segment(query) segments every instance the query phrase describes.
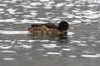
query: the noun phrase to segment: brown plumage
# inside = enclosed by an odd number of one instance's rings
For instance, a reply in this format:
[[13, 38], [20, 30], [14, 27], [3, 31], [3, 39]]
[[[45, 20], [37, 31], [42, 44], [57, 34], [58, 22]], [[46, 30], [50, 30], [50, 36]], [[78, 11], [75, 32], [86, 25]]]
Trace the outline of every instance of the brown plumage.
[[63, 34], [62, 35], [64, 34], [65, 36], [67, 33], [67, 29], [69, 28], [69, 24], [67, 22], [63, 21], [61, 21], [58, 26], [55, 25], [50, 23], [44, 24], [38, 24], [40, 25], [34, 24], [30, 26], [32, 27], [28, 28], [28, 31], [34, 35], [47, 35], [52, 36], [50, 35], [54, 36], [53, 35], [55, 36]]

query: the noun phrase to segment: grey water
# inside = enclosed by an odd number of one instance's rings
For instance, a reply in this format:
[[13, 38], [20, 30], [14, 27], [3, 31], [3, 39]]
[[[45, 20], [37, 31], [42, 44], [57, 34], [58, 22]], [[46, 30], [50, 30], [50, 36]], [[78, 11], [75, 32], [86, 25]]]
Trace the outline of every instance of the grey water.
[[[93, 0], [0, 0], [0, 66], [100, 66], [100, 22], [100, 1], [98, 0], [98, 2], [93, 2]], [[62, 38], [58, 37], [44, 37], [34, 36], [30, 35], [26, 29], [26, 28], [30, 27], [31, 24], [36, 23], [40, 24], [41, 23], [51, 23], [58, 24], [58, 23], [63, 20], [67, 21], [70, 25], [70, 27], [68, 31], [68, 35]]]

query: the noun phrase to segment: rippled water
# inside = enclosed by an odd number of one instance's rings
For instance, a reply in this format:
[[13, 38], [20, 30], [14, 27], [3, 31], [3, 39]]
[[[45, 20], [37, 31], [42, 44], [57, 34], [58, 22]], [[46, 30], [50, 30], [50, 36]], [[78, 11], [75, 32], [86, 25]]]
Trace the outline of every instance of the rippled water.
[[[100, 3], [93, 3], [89, 2], [89, 0], [85, 1], [87, 0], [0, 0], [0, 65], [3, 66], [100, 66], [100, 62], [99, 64], [100, 58], [100, 48], [99, 50], [100, 44], [99, 46], [100, 42], [100, 28], [99, 24], [100, 12]], [[29, 28], [31, 24], [36, 23], [46, 23], [48, 22], [58, 24], [61, 20], [65, 20], [69, 22], [70, 26], [70, 28], [68, 31], [68, 36], [63, 38], [55, 37], [41, 37], [33, 36], [28, 33], [26, 29], [28, 26]]]

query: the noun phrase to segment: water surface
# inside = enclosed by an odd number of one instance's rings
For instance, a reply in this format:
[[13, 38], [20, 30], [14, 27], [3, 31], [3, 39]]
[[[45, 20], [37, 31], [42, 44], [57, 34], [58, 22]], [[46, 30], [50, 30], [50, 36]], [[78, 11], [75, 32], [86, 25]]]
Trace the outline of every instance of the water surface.
[[[85, 0], [0, 0], [0, 45], [0, 65], [3, 66], [98, 66], [100, 65], [99, 60], [100, 62], [100, 52], [99, 48], [100, 40], [99, 41], [100, 35], [100, 28], [99, 24], [100, 8], [100, 4], [98, 3], [92, 3]], [[68, 34], [67, 36], [63, 38], [57, 37], [41, 37], [33, 36], [28, 33], [26, 29], [28, 26], [29, 28], [31, 24], [36, 23], [40, 24], [41, 23], [53, 23], [57, 25], [62, 20], [67, 20], [70, 25], [70, 29], [68, 30]]]

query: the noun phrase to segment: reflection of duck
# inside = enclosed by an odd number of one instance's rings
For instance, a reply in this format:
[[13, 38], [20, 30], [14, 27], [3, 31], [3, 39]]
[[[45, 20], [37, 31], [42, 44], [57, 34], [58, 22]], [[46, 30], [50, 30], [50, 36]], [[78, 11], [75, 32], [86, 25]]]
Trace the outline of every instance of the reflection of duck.
[[67, 33], [67, 29], [69, 28], [69, 24], [65, 21], [61, 21], [58, 26], [55, 25], [50, 23], [44, 24], [32, 24], [30, 28], [28, 28], [28, 31], [34, 35], [55, 35], [53, 36], [58, 35], [68, 34]]

